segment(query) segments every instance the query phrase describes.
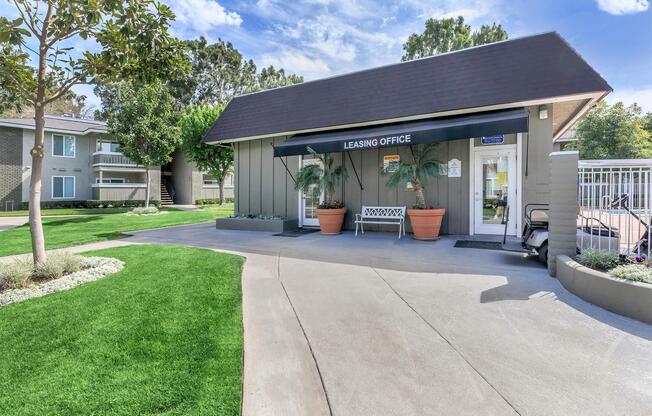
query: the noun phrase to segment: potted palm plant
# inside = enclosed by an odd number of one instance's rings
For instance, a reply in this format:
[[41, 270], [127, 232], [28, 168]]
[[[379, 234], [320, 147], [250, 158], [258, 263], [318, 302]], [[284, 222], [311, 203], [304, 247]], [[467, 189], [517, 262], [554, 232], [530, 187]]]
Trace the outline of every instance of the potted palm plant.
[[306, 148], [320, 163], [310, 164], [303, 166], [299, 171], [297, 176], [295, 189], [300, 190], [305, 193], [313, 191], [324, 195], [323, 202], [318, 205], [317, 214], [320, 226], [320, 230], [322, 234], [340, 234], [346, 210], [343, 203], [338, 201], [333, 200], [336, 186], [344, 179], [348, 178], [348, 173], [345, 167], [341, 165], [334, 167], [334, 157], [330, 153], [322, 154], [316, 153], [311, 147]]
[[420, 240], [431, 240], [438, 239], [442, 220], [445, 213], [445, 208], [434, 208], [427, 205], [424, 193], [424, 189], [429, 178], [446, 174], [446, 165], [441, 163], [434, 159], [432, 153], [437, 147], [437, 143], [431, 143], [413, 151], [413, 163], [407, 163], [401, 160], [392, 171], [381, 170], [381, 174], [389, 176], [387, 186], [404, 188], [410, 186], [415, 193], [416, 199], [416, 204], [407, 210], [413, 232], [413, 238]]

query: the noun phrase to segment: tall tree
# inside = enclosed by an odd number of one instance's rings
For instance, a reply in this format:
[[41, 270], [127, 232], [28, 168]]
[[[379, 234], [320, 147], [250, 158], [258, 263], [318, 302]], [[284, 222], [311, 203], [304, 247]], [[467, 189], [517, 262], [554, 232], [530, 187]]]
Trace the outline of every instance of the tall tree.
[[231, 43], [220, 40], [213, 44], [209, 44], [204, 37], [184, 42], [188, 48], [192, 70], [185, 76], [170, 83], [172, 94], [181, 102], [185, 104], [195, 104], [208, 103], [214, 105], [226, 104], [231, 97], [247, 92], [255, 85], [256, 75], [256, 66], [252, 60], [246, 60], [241, 54]]
[[642, 109], [636, 104], [625, 107], [621, 101], [611, 106], [601, 100], [578, 124], [576, 130], [577, 141], [575, 145], [579, 151], [581, 159], [627, 159], [652, 158], [652, 132], [645, 129], [644, 120], [641, 116]]
[[171, 154], [180, 143], [180, 130], [178, 126], [180, 113], [176, 107], [176, 101], [171, 95], [166, 85], [160, 81], [144, 84], [139, 82], [123, 83], [118, 84], [115, 89], [115, 100], [110, 103], [103, 103], [106, 109], [108, 129], [120, 145], [122, 153], [138, 164], [145, 166], [146, 172], [146, 191], [145, 206], [148, 207], [150, 202], [150, 172], [152, 167], [164, 165], [172, 160]]
[[222, 111], [222, 107], [213, 107], [206, 105], [200, 105], [196, 106], [190, 106], [184, 113], [181, 119], [180, 124], [182, 143], [181, 147], [185, 155], [190, 161], [195, 163], [200, 171], [208, 173], [218, 181], [220, 205], [224, 203], [224, 183], [228, 175], [232, 173], [233, 165], [233, 148], [229, 145], [210, 145], [202, 143], [202, 139], [208, 130], [218, 118]]
[[[0, 113], [4, 117], [11, 117], [13, 114], [20, 113], [28, 104], [17, 89], [12, 87], [9, 82], [7, 77], [0, 77]], [[1, 48], [0, 54], [5, 56], [5, 59], [14, 59], [18, 61], [20, 53], [17, 49], [10, 45], [4, 44]], [[2, 22], [2, 18], [0, 18], [0, 25]]]
[[[76, 117], [84, 118], [89, 115], [90, 109], [86, 104], [86, 96], [77, 94], [71, 90], [70, 91], [58, 99], [51, 102], [48, 107], [48, 114], [59, 116], [66, 114], [71, 114]], [[35, 114], [33, 107], [22, 105], [15, 105], [10, 108], [4, 110], [6, 111], [0, 113], [2, 117], [11, 118], [33, 118]]]
[[270, 66], [261, 70], [256, 79], [256, 84], [254, 88], [255, 91], [287, 86], [304, 82], [303, 81], [303, 77], [293, 74], [286, 75], [285, 70], [281, 68], [277, 70], [274, 66], [270, 65]]
[[293, 74], [286, 74], [283, 69], [277, 69], [272, 66], [265, 68], [259, 73], [253, 60], [246, 60], [242, 55], [231, 43], [220, 40], [210, 45], [202, 36], [199, 40], [185, 41], [189, 51], [192, 69], [185, 77], [181, 77], [169, 83], [172, 94], [182, 103], [186, 105], [195, 104], [208, 104], [214, 106], [226, 105], [230, 99], [236, 95], [303, 82], [303, 78]]
[[648, 112], [643, 118], [643, 126], [652, 136], [652, 112]]
[[[40, 209], [42, 168], [44, 141], [45, 111], [50, 104], [66, 94], [73, 85], [96, 80], [109, 81], [123, 79], [151, 80], [161, 77], [175, 77], [177, 73], [187, 69], [182, 43], [169, 35], [168, 28], [174, 15], [167, 6], [153, 0], [97, 0], [89, 1], [67, 0], [11, 0], [19, 16], [15, 21], [0, 16], [0, 47], [4, 48], [8, 46], [17, 52], [0, 55], [0, 71], [3, 75], [2, 89], [22, 98], [34, 108], [35, 130], [34, 146], [30, 152], [32, 163], [29, 198], [29, 219], [34, 263], [42, 263], [46, 260], [45, 246]], [[75, 39], [93, 39], [101, 49], [97, 52], [79, 50], [70, 46]], [[49, 88], [49, 79], [55, 79], [54, 88]], [[32, 66], [31, 61], [36, 62], [36, 67]]]
[[431, 18], [426, 21], [424, 33], [418, 34], [411, 34], [403, 46], [404, 54], [401, 61], [407, 61], [484, 44], [505, 40], [508, 38], [508, 34], [500, 24], [482, 25], [479, 30], [473, 31], [470, 25], [465, 24], [462, 16], [455, 18], [449, 18], [437, 19]]

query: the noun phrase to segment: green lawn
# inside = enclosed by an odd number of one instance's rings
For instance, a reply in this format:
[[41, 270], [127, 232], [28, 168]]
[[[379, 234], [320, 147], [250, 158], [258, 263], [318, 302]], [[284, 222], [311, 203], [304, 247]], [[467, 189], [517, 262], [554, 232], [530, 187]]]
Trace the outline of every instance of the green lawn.
[[[125, 213], [133, 208], [60, 208], [58, 209], [46, 209], [42, 210], [42, 216], [75, 215], [91, 215], [104, 214]], [[26, 210], [20, 210], [18, 211], [0, 211], [0, 217], [9, 217], [28, 216], [29, 212]]]
[[65, 292], [61, 292], [0, 308], [0, 350], [4, 353], [0, 363], [0, 415], [238, 415], [240, 408], [243, 343], [240, 275], [243, 261], [240, 257], [199, 249], [157, 245], [144, 245], [103, 250], [88, 254], [119, 258], [127, 263], [119, 273]]
[[[131, 216], [120, 214], [99, 215], [78, 217], [44, 218], [43, 223], [47, 249], [59, 248], [106, 240], [116, 239], [122, 232], [194, 223], [213, 220], [215, 215], [208, 211], [198, 210], [200, 211], [170, 211], [164, 214], [152, 216]], [[20, 227], [0, 232], [0, 256], [31, 252], [31, 242], [28, 224]]]
[[[42, 210], [42, 216], [75, 215], [99, 215], [106, 214], [125, 213], [131, 210], [133, 208], [61, 208], [57, 209], [46, 209]], [[232, 215], [234, 210], [234, 203], [227, 203], [223, 205], [208, 205], [199, 207], [204, 210], [213, 213], [217, 217], [222, 217]], [[0, 211], [0, 217], [9, 217], [28, 216], [29, 212], [26, 210], [19, 210], [17, 211]], [[169, 208], [162, 208], [166, 210], [176, 210]]]
[[230, 216], [234, 214], [234, 203], [226, 203], [222, 205], [211, 205], [199, 206], [203, 210], [209, 212], [213, 214], [215, 218], [218, 218]]

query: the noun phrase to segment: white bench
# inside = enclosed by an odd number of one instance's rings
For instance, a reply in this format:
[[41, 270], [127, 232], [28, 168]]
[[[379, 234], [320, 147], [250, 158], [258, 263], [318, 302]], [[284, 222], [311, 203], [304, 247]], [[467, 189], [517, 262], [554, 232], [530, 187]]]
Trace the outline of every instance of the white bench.
[[355, 226], [356, 224], [355, 236], [357, 236], [359, 226], [364, 235], [364, 224], [381, 224], [398, 225], [399, 229], [398, 235], [399, 239], [405, 235], [405, 218], [406, 206], [398, 207], [368, 206], [362, 206], [361, 213], [359, 214], [355, 214]]

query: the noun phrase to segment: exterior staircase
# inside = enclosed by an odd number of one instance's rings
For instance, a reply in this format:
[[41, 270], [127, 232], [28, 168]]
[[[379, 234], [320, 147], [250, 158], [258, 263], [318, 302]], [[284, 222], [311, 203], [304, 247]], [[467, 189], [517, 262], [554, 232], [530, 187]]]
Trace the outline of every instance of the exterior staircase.
[[173, 200], [168, 191], [166, 186], [165, 185], [164, 181], [161, 181], [160, 188], [160, 202], [162, 206], [167, 205], [172, 205], [174, 204]]

